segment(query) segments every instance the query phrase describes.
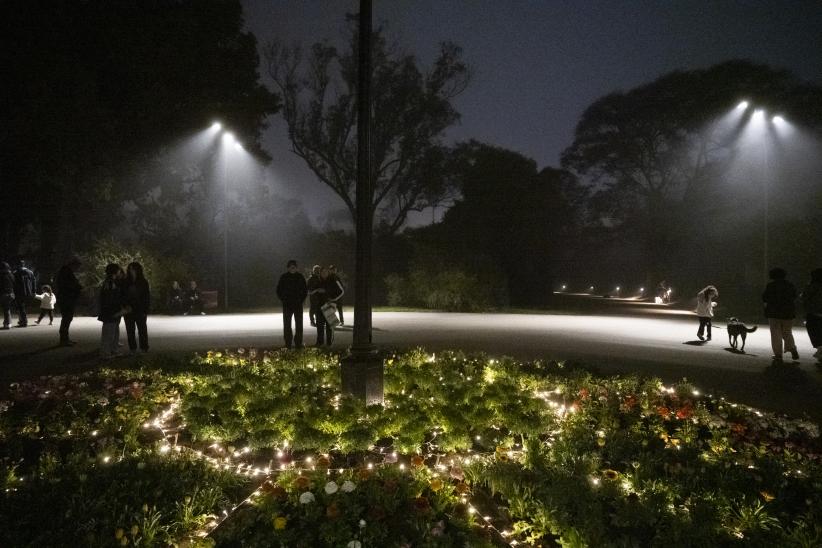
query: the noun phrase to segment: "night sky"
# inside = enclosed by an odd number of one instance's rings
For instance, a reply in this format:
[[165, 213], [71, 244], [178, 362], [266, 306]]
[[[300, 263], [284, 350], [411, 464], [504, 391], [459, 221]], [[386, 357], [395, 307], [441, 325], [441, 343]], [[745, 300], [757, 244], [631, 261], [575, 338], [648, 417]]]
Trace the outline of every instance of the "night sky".
[[[558, 165], [560, 152], [572, 142], [574, 128], [584, 109], [597, 99], [613, 91], [631, 89], [673, 70], [703, 68], [736, 57], [791, 70], [802, 79], [822, 83], [822, 4], [819, 0], [747, 1], [621, 1], [375, 0], [374, 21], [389, 28], [389, 34], [406, 52], [416, 54], [426, 67], [434, 57], [441, 41], [450, 40], [461, 46], [474, 75], [468, 90], [455, 101], [463, 120], [447, 134], [449, 140], [475, 139], [520, 152], [536, 160], [540, 167]], [[324, 39], [339, 43], [343, 36], [345, 12], [357, 12], [358, 1], [326, 0], [243, 0], [247, 25], [262, 44], [275, 37], [287, 43], [298, 42], [308, 45]], [[270, 170], [277, 193], [301, 199], [311, 220], [322, 226], [328, 219], [347, 219], [340, 200], [318, 181], [291, 151], [281, 118], [275, 116], [263, 144], [273, 157]], [[416, 221], [430, 220], [430, 215]]]

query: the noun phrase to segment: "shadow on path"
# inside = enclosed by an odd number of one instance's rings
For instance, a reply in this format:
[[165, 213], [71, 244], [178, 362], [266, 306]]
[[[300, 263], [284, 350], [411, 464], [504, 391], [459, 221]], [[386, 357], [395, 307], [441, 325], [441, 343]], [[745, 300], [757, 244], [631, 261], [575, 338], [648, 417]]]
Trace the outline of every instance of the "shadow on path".
[[733, 354], [756, 358], [759, 355], [755, 354], [752, 354], [748, 353], [743, 350], [737, 349], [731, 347], [727, 347], [723, 349], [728, 352]]
[[695, 340], [691, 340], [689, 341], [683, 342], [682, 344], [694, 346], [703, 346], [710, 341]]

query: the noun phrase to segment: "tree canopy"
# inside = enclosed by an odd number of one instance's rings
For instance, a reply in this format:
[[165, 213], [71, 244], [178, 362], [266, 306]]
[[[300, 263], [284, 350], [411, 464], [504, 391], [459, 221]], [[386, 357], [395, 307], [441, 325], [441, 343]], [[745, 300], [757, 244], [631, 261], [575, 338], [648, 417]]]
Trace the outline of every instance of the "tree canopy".
[[[379, 225], [387, 232], [394, 233], [403, 226], [409, 213], [438, 204], [447, 190], [441, 169], [445, 156], [441, 146], [442, 133], [460, 118], [451, 101], [464, 90], [469, 80], [469, 69], [462, 59], [461, 48], [451, 43], [443, 43], [432, 67], [424, 72], [413, 55], [399, 53], [397, 47], [388, 44], [383, 29], [375, 29], [372, 41], [372, 115], [371, 138], [372, 166], [372, 215], [376, 214]], [[357, 109], [357, 30], [352, 17], [349, 42], [344, 52], [326, 42], [312, 45], [305, 61], [300, 46], [287, 47], [278, 42], [269, 42], [265, 54], [269, 73], [283, 97], [283, 113], [294, 152], [303, 159], [316, 176], [342, 199], [354, 218], [355, 214]]]

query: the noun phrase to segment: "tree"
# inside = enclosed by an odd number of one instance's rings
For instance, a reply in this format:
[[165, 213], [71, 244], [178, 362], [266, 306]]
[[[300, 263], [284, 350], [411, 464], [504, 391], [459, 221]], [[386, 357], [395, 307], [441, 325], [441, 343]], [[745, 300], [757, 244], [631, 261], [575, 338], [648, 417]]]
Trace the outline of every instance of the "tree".
[[808, 117], [814, 94], [787, 72], [743, 61], [732, 61], [706, 69], [668, 74], [651, 83], [626, 92], [617, 92], [598, 100], [586, 109], [576, 129], [574, 143], [562, 154], [562, 165], [583, 177], [596, 191], [591, 204], [608, 223], [637, 235], [644, 245], [650, 268], [663, 277], [670, 266], [672, 253], [692, 225], [688, 216], [700, 208], [714, 209], [719, 182], [735, 152], [732, 136], [715, 123], [743, 98], [755, 99], [758, 104], [773, 104], [792, 113], [793, 119], [812, 121]]
[[14, 2], [4, 10], [4, 47], [0, 53], [7, 71], [2, 92], [4, 127], [0, 143], [4, 152], [0, 169], [4, 189], [3, 202], [7, 252], [14, 250], [23, 226], [33, 221], [40, 231], [44, 256], [85, 247], [94, 237], [111, 230], [120, 218], [121, 203], [146, 191], [129, 177], [156, 154], [158, 149], [176, 139], [202, 129], [216, 116], [224, 118], [262, 156], [257, 140], [267, 115], [278, 110], [277, 98], [258, 82], [256, 39], [244, 31], [240, 2], [172, 0], [130, 2], [42, 0]]
[[[460, 118], [450, 101], [465, 89], [469, 80], [469, 70], [462, 60], [462, 49], [451, 43], [443, 43], [432, 68], [423, 74], [412, 55], [401, 54], [387, 44], [382, 28], [373, 33], [372, 56], [372, 215], [376, 214], [382, 229], [393, 234], [402, 227], [411, 211], [419, 211], [439, 203], [447, 190], [446, 182], [440, 175], [445, 156], [440, 143], [443, 132]], [[357, 28], [351, 28], [348, 50], [344, 52], [327, 43], [314, 43], [304, 64], [300, 47], [286, 47], [276, 41], [268, 44], [265, 53], [269, 73], [283, 97], [283, 113], [294, 152], [303, 159], [316, 176], [342, 199], [354, 219], [355, 214], [356, 158]], [[348, 17], [353, 26], [355, 18]]]

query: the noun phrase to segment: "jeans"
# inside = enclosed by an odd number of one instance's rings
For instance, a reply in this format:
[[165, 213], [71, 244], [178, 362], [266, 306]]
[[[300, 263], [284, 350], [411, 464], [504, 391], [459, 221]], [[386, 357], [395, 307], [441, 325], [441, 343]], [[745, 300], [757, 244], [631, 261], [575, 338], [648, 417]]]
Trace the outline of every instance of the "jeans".
[[27, 321], [26, 298], [20, 298], [16, 300], [16, 305], [18, 313], [18, 325], [23, 326], [27, 326]]
[[[289, 304], [283, 303], [283, 324], [285, 343], [287, 348], [291, 348], [293, 343], [298, 347], [302, 347], [303, 343], [303, 309], [302, 304]], [[292, 333], [291, 318], [293, 316], [295, 329]]]
[[139, 348], [145, 352], [148, 351], [147, 316], [144, 314], [140, 315], [136, 314], [126, 314], [124, 317], [129, 349], [132, 351], [136, 351], [138, 344], [135, 334], [135, 327], [139, 337]]
[[2, 306], [3, 314], [3, 327], [9, 327], [11, 320], [11, 307], [14, 299], [13, 295], [0, 295], [0, 306]]
[[61, 321], [59, 330], [60, 340], [61, 343], [65, 343], [69, 342], [69, 328], [74, 316], [76, 303], [74, 302], [64, 302], [60, 303], [61, 315]]
[[[772, 350], [775, 358], [781, 359], [783, 353], [796, 349], [796, 345], [793, 337], [792, 330], [793, 319], [787, 319], [768, 318], [770, 330]], [[783, 347], [783, 340], [784, 342], [784, 350]]]
[[712, 325], [710, 317], [704, 317], [700, 316], [699, 319], [700, 322], [698, 331], [697, 336], [701, 338], [706, 327], [707, 329], [707, 338], [711, 340], [711, 331]]

